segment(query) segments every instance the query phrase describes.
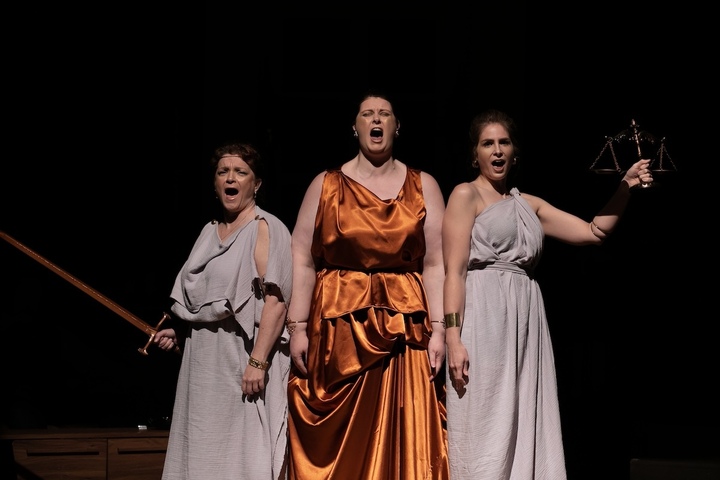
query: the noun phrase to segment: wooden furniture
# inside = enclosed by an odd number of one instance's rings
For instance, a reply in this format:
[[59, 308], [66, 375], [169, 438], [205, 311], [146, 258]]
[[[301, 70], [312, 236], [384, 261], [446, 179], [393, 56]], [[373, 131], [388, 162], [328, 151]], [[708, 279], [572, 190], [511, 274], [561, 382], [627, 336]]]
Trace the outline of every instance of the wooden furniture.
[[51, 428], [47, 429], [17, 430], [0, 430], [0, 439], [10, 441], [18, 480], [29, 480], [42, 479], [47, 480], [77, 478], [92, 480], [159, 480], [161, 477], [168, 439], [168, 431], [125, 428]]
[[716, 480], [720, 478], [720, 459], [698, 460], [644, 459], [635, 458], [631, 460], [631, 480]]

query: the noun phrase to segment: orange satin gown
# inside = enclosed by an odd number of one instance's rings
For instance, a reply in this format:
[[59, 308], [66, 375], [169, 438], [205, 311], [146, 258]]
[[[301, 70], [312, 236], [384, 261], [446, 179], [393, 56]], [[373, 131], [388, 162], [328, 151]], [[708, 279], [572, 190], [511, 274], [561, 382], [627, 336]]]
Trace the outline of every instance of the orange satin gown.
[[318, 269], [307, 330], [309, 341], [306, 378], [293, 368], [288, 385], [289, 405], [289, 479], [391, 480], [448, 479], [447, 438], [444, 399], [444, 374], [431, 383], [427, 346], [432, 329], [421, 272], [425, 248], [423, 228], [425, 209], [419, 171], [408, 168], [406, 182], [396, 199], [383, 200], [338, 170], [329, 170], [325, 178], [316, 220], [312, 251]]

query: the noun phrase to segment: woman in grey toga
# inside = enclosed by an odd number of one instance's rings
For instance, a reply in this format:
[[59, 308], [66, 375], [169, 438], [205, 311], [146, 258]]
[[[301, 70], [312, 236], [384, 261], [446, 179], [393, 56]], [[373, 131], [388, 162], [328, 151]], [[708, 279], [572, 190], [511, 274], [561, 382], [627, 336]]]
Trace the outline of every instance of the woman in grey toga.
[[217, 149], [213, 156], [215, 194], [222, 204], [223, 216], [220, 221], [211, 221], [203, 228], [177, 278], [171, 294], [173, 314], [182, 321], [184, 328], [160, 330], [153, 339], [159, 347], [168, 350], [181, 347], [183, 356], [179, 374], [163, 475], [163, 480], [198, 479], [226, 480], [243, 478], [274, 480], [286, 478], [287, 424], [287, 398], [286, 389], [290, 365], [288, 338], [284, 330], [284, 322], [291, 291], [291, 240], [289, 230], [279, 219], [257, 206], [254, 200], [262, 182], [261, 158], [258, 152], [248, 144], [229, 144]]
[[602, 210], [589, 222], [558, 209], [542, 199], [508, 187], [507, 178], [517, 159], [516, 127], [512, 119], [502, 111], [490, 110], [475, 116], [470, 129], [474, 167], [480, 171], [474, 180], [456, 186], [449, 197], [443, 223], [443, 250], [446, 276], [443, 288], [447, 354], [447, 403], [450, 476], [453, 480], [564, 480], [566, 475], [553, 353], [542, 295], [532, 273], [542, 254], [545, 235], [572, 245], [600, 245], [613, 230], [630, 200], [630, 187], [652, 181], [648, 160], [639, 160], [626, 172], [616, 191]]

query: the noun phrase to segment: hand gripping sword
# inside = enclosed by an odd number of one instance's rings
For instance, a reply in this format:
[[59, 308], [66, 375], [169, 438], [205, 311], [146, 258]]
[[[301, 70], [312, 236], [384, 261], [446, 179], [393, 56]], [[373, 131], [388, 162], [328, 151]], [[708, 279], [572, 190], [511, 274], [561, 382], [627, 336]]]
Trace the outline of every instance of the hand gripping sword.
[[[68, 273], [2, 231], [0, 231], [0, 236], [9, 243], [39, 263], [64, 279], [108, 308], [139, 329], [149, 335], [149, 339], [145, 346], [137, 350], [142, 354], [148, 355], [147, 349], [151, 346], [153, 339], [163, 323], [167, 320], [171, 318], [168, 314], [163, 312], [163, 316], [155, 327], [153, 327], [94, 289]], [[175, 352], [179, 352], [179, 347], [176, 346]]]

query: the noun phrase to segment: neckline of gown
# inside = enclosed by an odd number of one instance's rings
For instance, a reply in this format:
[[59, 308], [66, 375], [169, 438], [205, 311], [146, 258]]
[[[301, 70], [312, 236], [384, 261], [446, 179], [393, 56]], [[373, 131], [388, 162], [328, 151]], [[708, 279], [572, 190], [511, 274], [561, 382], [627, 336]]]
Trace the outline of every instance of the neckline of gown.
[[407, 184], [410, 172], [410, 167], [406, 166], [406, 170], [405, 177], [398, 191], [393, 198], [383, 199], [374, 192], [364, 185], [358, 181], [343, 172], [341, 168], [338, 168], [338, 172], [339, 172], [341, 176], [357, 185], [380, 201], [385, 202], [397, 201], [401, 196]]
[[218, 225], [215, 226], [215, 237], [217, 240], [219, 245], [224, 246], [229, 246], [234, 243], [240, 233], [245, 230], [247, 226], [251, 224], [259, 219], [259, 215], [255, 209], [255, 215], [250, 217], [250, 219], [244, 224], [240, 226], [229, 234], [222, 240], [220, 236], [218, 230]]

